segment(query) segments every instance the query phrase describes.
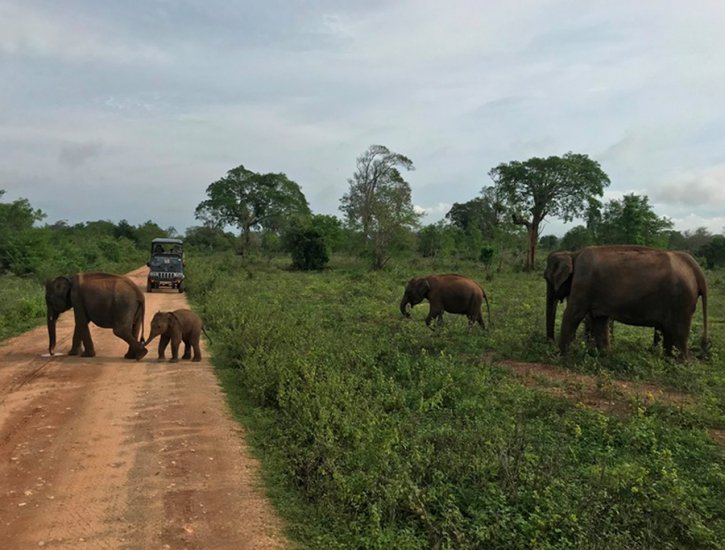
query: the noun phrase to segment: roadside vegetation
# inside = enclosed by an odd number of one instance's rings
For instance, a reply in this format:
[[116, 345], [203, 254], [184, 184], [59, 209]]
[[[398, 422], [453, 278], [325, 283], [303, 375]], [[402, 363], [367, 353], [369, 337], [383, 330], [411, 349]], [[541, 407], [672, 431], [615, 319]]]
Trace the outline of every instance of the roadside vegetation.
[[[484, 278], [480, 264], [411, 258], [371, 273], [362, 261], [336, 255], [327, 270], [315, 272], [290, 271], [288, 261], [257, 262], [221, 255], [189, 260], [189, 293], [214, 339], [214, 363], [236, 414], [249, 427], [275, 499], [297, 540], [307, 547], [473, 548], [478, 547], [564, 547], [581, 548], [718, 547], [725, 538], [725, 456], [716, 438], [725, 428], [725, 378], [719, 353], [725, 345], [721, 331], [713, 329], [713, 355], [709, 361], [680, 364], [649, 350], [651, 331], [617, 325], [613, 352], [601, 358], [581, 340], [564, 362], [544, 337], [545, 288], [541, 275], [505, 270]], [[490, 296], [494, 327], [469, 329], [463, 317], [446, 315], [444, 325], [432, 331], [424, 326], [427, 303], [413, 308], [411, 321], [402, 317], [397, 307], [408, 277], [442, 270], [459, 272], [481, 281]], [[496, 361], [502, 359], [553, 364], [595, 376], [603, 398], [624, 400], [613, 415], [522, 383], [514, 373]], [[648, 396], [615, 395], [615, 381], [645, 381], [688, 394], [688, 402], [673, 404]], [[716, 328], [722, 321], [725, 273], [711, 273], [711, 321]], [[696, 315], [692, 334], [694, 346], [702, 327]]]

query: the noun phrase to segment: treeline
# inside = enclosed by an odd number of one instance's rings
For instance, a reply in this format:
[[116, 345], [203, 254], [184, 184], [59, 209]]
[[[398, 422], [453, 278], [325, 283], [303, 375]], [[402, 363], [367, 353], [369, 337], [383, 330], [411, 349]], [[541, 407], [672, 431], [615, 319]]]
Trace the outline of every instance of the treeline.
[[[413, 206], [411, 187], [402, 174], [415, 170], [412, 160], [381, 145], [373, 145], [357, 158], [355, 171], [348, 180], [349, 190], [339, 199], [343, 218], [313, 213], [300, 186], [282, 173], [256, 173], [241, 164], [207, 187], [207, 198], [196, 207], [195, 216], [202, 224], [186, 229], [185, 235], [179, 235], [174, 228], [163, 229], [152, 221], [134, 227], [124, 220], [84, 222], [70, 226], [63, 221], [39, 226], [46, 215], [24, 199], [0, 204], [0, 271], [41, 278], [63, 272], [137, 265], [144, 261], [150, 239], [160, 236], [180, 236], [195, 251], [272, 255], [290, 253], [295, 269], [323, 269], [333, 252], [367, 257], [373, 270], [383, 268], [392, 257], [418, 254], [427, 258], [474, 260], [493, 270], [506, 266], [528, 270], [540, 269], [536, 259], [537, 248], [575, 250], [593, 244], [636, 244], [689, 251], [710, 268], [725, 265], [725, 236], [711, 234], [704, 228], [684, 232], [674, 231], [672, 221], [655, 213], [647, 196], [631, 194], [604, 204], [600, 201], [610, 179], [595, 160], [576, 153], [499, 164], [488, 172], [494, 185], [485, 186], [479, 195], [466, 202], [455, 203], [440, 222], [421, 226], [422, 213]], [[548, 219], [584, 220], [561, 237], [540, 234]]]

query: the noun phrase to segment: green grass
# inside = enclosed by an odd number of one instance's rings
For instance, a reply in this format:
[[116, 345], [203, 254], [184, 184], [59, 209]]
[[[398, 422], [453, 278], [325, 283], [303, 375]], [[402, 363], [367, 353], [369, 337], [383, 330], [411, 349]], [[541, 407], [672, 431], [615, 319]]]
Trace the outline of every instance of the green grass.
[[27, 278], [22, 278], [10, 275], [0, 276], [0, 341], [39, 325], [45, 320], [46, 312], [43, 287], [35, 280]]
[[[579, 342], [564, 361], [544, 338], [544, 284], [540, 275], [504, 273], [485, 281], [475, 264], [434, 265], [420, 260], [390, 265], [385, 271], [372, 273], [354, 259], [334, 258], [329, 270], [313, 273], [289, 272], [284, 261], [246, 265], [238, 257], [215, 257], [188, 261], [188, 292], [214, 340], [214, 364], [235, 413], [250, 430], [252, 443], [262, 460], [271, 496], [288, 523], [290, 536], [305, 548], [510, 548], [515, 547], [598, 548], [717, 548], [725, 542], [725, 455], [705, 429], [722, 428], [725, 379], [718, 353], [725, 344], [717, 328], [724, 289], [716, 274], [711, 278], [712, 360], [682, 365], [647, 350], [652, 332], [617, 325], [614, 352], [602, 358]], [[685, 407], [634, 405], [629, 415], [614, 418], [522, 385], [513, 375], [482, 360], [489, 353], [501, 358], [554, 363], [609, 379], [640, 379], [693, 393], [695, 404]], [[480, 280], [490, 296], [494, 327], [485, 332], [467, 327], [466, 319], [447, 315], [444, 325], [433, 332], [424, 325], [427, 303], [416, 307], [409, 321], [397, 310], [406, 280], [414, 275], [455, 270]], [[693, 342], [699, 337], [699, 320], [693, 329]]]

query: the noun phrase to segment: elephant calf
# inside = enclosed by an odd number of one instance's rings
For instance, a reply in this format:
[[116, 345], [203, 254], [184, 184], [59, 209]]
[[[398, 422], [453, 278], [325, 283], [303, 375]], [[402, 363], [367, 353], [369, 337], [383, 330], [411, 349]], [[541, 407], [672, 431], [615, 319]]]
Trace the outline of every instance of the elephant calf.
[[484, 327], [481, 309], [483, 301], [485, 300], [490, 324], [490, 310], [486, 294], [481, 286], [475, 280], [456, 274], [442, 274], [413, 278], [408, 282], [400, 306], [401, 313], [407, 317], [410, 316], [407, 306], [413, 307], [424, 299], [428, 299], [431, 308], [425, 322], [427, 326], [435, 318], [441, 321], [443, 312], [467, 315], [470, 324], [477, 322]]
[[200, 361], [202, 356], [199, 343], [202, 330], [206, 335], [201, 318], [195, 313], [187, 309], [181, 309], [171, 312], [157, 312], [151, 322], [151, 331], [146, 344], [150, 343], [156, 336], [160, 336], [158, 351], [158, 361], [165, 361], [165, 350], [170, 341], [172, 355], [171, 362], [177, 362], [180, 343], [184, 341], [184, 353], [181, 359], [190, 359], [192, 347], [194, 352], [192, 361], [196, 362]]

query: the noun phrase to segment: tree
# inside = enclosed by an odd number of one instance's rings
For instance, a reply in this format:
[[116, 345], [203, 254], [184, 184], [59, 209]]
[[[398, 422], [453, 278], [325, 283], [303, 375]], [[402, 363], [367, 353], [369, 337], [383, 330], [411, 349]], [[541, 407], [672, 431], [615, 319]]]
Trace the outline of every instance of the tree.
[[482, 237], [490, 240], [495, 237], [497, 228], [502, 221], [503, 207], [497, 199], [494, 187], [485, 187], [482, 191], [482, 196], [473, 199], [465, 203], [454, 203], [451, 208], [445, 216], [453, 225], [470, 235], [477, 230]]
[[[35, 223], [43, 219], [45, 215], [41, 210], [33, 208], [27, 199], [22, 198], [9, 203], [0, 203], [0, 270], [10, 269], [19, 273], [26, 273], [32, 270], [32, 266], [37, 264], [38, 258], [42, 258], [40, 229], [34, 227]], [[0, 198], [5, 194], [5, 190], [0, 190]]]
[[545, 158], [534, 157], [524, 162], [516, 161], [500, 164], [488, 173], [494, 182], [497, 197], [511, 217], [513, 223], [524, 226], [528, 234], [528, 249], [525, 266], [527, 270], [533, 269], [541, 222], [548, 216], [558, 217], [567, 222], [587, 214], [589, 210], [597, 208], [604, 189], [609, 183], [609, 178], [602, 170], [598, 162], [592, 160], [586, 155], [569, 152], [562, 157], [552, 156]]
[[461, 231], [457, 228], [441, 221], [435, 224], [431, 224], [424, 227], [418, 232], [418, 251], [425, 257], [439, 257], [448, 253], [452, 250], [455, 244], [455, 231]]
[[725, 265], [725, 236], [720, 235], [716, 235], [711, 238], [711, 240], [700, 248], [698, 253], [706, 259], [708, 269], [713, 269], [716, 267]]
[[348, 179], [350, 189], [341, 199], [340, 209], [345, 213], [347, 223], [351, 228], [361, 231], [372, 258], [374, 270], [382, 268], [387, 261], [391, 247], [402, 237], [406, 230], [417, 226], [420, 215], [415, 212], [411, 199], [410, 185], [403, 179], [399, 169], [414, 170], [413, 162], [403, 155], [389, 151], [384, 145], [371, 145], [356, 161], [357, 168], [352, 178]]
[[321, 229], [315, 226], [312, 219], [296, 220], [284, 232], [282, 240], [285, 250], [291, 253], [294, 268], [302, 270], [321, 270], [329, 261], [328, 244], [325, 239], [325, 235]]
[[283, 173], [273, 173], [261, 174], [253, 172], [241, 165], [228, 171], [226, 176], [208, 186], [206, 193], [209, 198], [198, 205], [194, 215], [207, 226], [226, 227], [228, 224], [240, 228], [241, 252], [246, 253], [250, 248], [252, 230], [262, 228], [277, 232], [290, 220], [297, 216], [309, 216], [310, 210], [306, 199], [298, 184], [292, 181]]
[[631, 194], [625, 196], [620, 200], [612, 200], [605, 206], [598, 230], [597, 240], [604, 244], [633, 244], [662, 247], [667, 246], [670, 236], [669, 232], [673, 224], [669, 219], [660, 217], [656, 215], [649, 204], [648, 197]]
[[562, 238], [559, 244], [559, 250], [576, 251], [587, 246], [594, 244], [594, 238], [591, 231], [586, 226], [579, 225], [569, 230]]

